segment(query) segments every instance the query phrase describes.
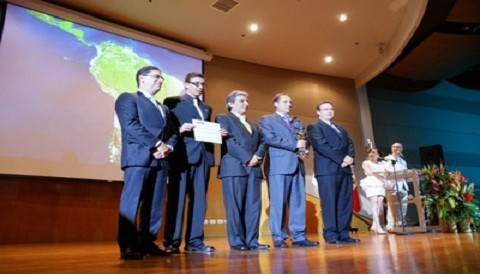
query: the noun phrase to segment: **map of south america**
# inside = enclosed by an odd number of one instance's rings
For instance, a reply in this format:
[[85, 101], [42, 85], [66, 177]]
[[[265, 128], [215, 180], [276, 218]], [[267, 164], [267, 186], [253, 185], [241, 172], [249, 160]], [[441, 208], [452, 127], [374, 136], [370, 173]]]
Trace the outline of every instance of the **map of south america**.
[[[160, 60], [150, 57], [149, 53], [136, 51], [133, 47], [127, 45], [108, 37], [108, 33], [105, 33], [105, 40], [89, 41], [86, 37], [85, 31], [83, 26], [44, 13], [33, 11], [28, 11], [32, 16], [44, 23], [55, 27], [69, 35], [73, 36], [79, 44], [81, 46], [95, 49], [95, 55], [89, 61], [89, 71], [98, 84], [101, 91], [108, 94], [115, 100], [122, 92], [136, 92], [137, 88], [134, 78], [138, 69], [144, 66], [153, 65], [158, 67], [163, 70], [162, 65]], [[158, 101], [162, 102], [165, 97], [178, 95], [183, 87], [183, 82], [163, 71], [164, 80], [161, 91], [156, 96]], [[120, 126], [116, 115], [113, 119], [113, 131], [109, 143], [109, 162], [114, 163], [118, 163], [120, 159], [121, 142], [120, 135]], [[123, 39], [127, 41], [133, 41], [129, 39]]]

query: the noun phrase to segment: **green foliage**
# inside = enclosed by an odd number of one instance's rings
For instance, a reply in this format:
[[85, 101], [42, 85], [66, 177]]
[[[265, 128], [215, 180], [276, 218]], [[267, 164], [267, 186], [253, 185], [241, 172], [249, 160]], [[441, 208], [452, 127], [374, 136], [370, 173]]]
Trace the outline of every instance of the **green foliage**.
[[460, 171], [455, 171], [447, 172], [445, 166], [428, 165], [422, 168], [422, 174], [424, 178], [422, 187], [425, 191], [424, 207], [428, 218], [431, 219], [438, 214], [438, 218], [450, 223], [461, 222], [466, 221], [474, 226], [475, 228], [480, 226], [480, 212], [479, 203], [474, 194], [474, 182], [469, 183], [467, 178], [463, 176]]

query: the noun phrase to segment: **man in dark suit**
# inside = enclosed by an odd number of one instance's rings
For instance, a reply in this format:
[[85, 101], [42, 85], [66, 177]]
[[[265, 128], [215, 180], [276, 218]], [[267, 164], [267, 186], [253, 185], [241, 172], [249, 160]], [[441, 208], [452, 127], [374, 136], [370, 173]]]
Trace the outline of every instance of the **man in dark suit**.
[[289, 215], [288, 226], [291, 236], [292, 246], [317, 246], [318, 242], [309, 241], [306, 237], [306, 218], [305, 173], [304, 160], [308, 156], [304, 153], [300, 153], [306, 146], [306, 140], [301, 138], [297, 140], [295, 135], [304, 130], [304, 125], [298, 118], [290, 119], [289, 114], [292, 104], [290, 97], [286, 94], [277, 94], [274, 98], [275, 113], [261, 117], [259, 125], [268, 149], [269, 164], [268, 175], [270, 206], [270, 227], [275, 247], [282, 248], [289, 247], [285, 241], [288, 235], [284, 227], [285, 221], [285, 209], [289, 208]]
[[228, 243], [233, 250], [266, 250], [270, 246], [258, 243], [261, 206], [261, 184], [262, 174], [261, 165], [265, 152], [265, 147], [260, 133], [257, 126], [252, 120], [245, 117], [248, 106], [248, 94], [243, 91], [235, 90], [228, 95], [226, 102], [229, 114], [217, 115], [216, 120], [229, 134], [223, 138], [218, 178], [222, 179], [223, 198], [226, 211]]
[[353, 212], [352, 199], [352, 175], [350, 166], [354, 163], [354, 156], [355, 154], [353, 141], [349, 137], [346, 131], [339, 126], [332, 123], [332, 119], [334, 116], [334, 106], [329, 102], [324, 101], [317, 106], [317, 112], [319, 119], [316, 123], [312, 124], [307, 127], [307, 132], [308, 138], [314, 150], [314, 165], [315, 175], [318, 185], [318, 189], [321, 200], [323, 223], [324, 223], [323, 236], [326, 242], [330, 244], [347, 243], [357, 243], [361, 240], [350, 238], [349, 234], [351, 217]]
[[144, 255], [157, 256], [163, 256], [170, 255], [165, 251], [160, 249], [154, 242], [161, 224], [167, 176], [168, 165], [166, 159], [172, 151], [176, 141], [176, 136], [171, 129], [169, 111], [165, 106], [159, 104], [154, 97], [161, 87], [163, 78], [159, 69], [151, 65], [140, 69], [137, 73], [136, 77], [138, 89], [137, 93], [122, 93], [115, 102], [115, 109], [121, 128], [122, 145], [121, 162], [121, 167], [124, 172], [124, 184], [121, 195], [119, 210], [118, 241], [121, 253], [121, 259], [128, 260], [142, 260]]
[[205, 86], [204, 75], [199, 73], [188, 73], [185, 78], [185, 94], [179, 96], [166, 98], [163, 103], [170, 108], [175, 123], [180, 135], [174, 154], [170, 158], [171, 168], [169, 174], [168, 195], [166, 213], [166, 223], [164, 239], [164, 245], [169, 252], [180, 253], [179, 247], [181, 243], [185, 203], [188, 195], [187, 218], [187, 225], [185, 233], [185, 250], [192, 252], [214, 252], [215, 248], [204, 244], [204, 221], [206, 210], [206, 196], [211, 167], [214, 163], [213, 144], [194, 140], [192, 119], [210, 121], [212, 109], [200, 100], [204, 92]]

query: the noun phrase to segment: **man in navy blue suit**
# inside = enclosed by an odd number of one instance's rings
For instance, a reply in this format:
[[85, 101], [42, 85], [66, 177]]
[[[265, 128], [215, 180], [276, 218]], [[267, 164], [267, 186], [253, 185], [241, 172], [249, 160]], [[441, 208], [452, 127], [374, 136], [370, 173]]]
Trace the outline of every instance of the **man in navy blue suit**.
[[261, 206], [261, 180], [263, 176], [261, 168], [262, 160], [265, 154], [265, 148], [261, 134], [257, 126], [252, 120], [245, 117], [248, 106], [248, 94], [243, 91], [236, 90], [229, 93], [226, 102], [229, 114], [217, 115], [216, 120], [229, 134], [223, 138], [218, 178], [222, 179], [223, 198], [226, 211], [228, 243], [233, 250], [266, 250], [270, 246], [258, 243]]
[[275, 95], [274, 99], [275, 113], [261, 117], [259, 125], [268, 149], [268, 163], [269, 161], [268, 175], [270, 206], [270, 228], [272, 235], [274, 246], [278, 248], [288, 248], [286, 241], [288, 235], [284, 226], [285, 222], [285, 211], [287, 207], [289, 211], [288, 226], [293, 246], [307, 247], [312, 246], [317, 246], [318, 242], [309, 241], [306, 237], [306, 217], [305, 172], [304, 161], [308, 155], [302, 152], [306, 147], [306, 140], [301, 138], [296, 138], [296, 134], [304, 130], [304, 124], [297, 118], [290, 118], [289, 113], [292, 106], [291, 98], [286, 94], [283, 93]]
[[121, 259], [128, 260], [141, 260], [144, 255], [157, 256], [166, 256], [170, 254], [160, 249], [154, 242], [161, 224], [167, 176], [168, 165], [166, 159], [172, 151], [176, 141], [176, 137], [170, 125], [169, 109], [155, 101], [154, 95], [160, 90], [163, 80], [160, 69], [152, 66], [147, 66], [138, 70], [136, 77], [138, 89], [137, 93], [122, 93], [115, 102], [115, 109], [121, 128], [122, 145], [121, 162], [121, 167], [124, 172], [124, 184], [120, 199], [118, 233], [118, 242], [121, 253]]
[[184, 85], [186, 93], [180, 96], [165, 98], [164, 103], [172, 111], [172, 117], [180, 135], [175, 151], [170, 159], [171, 167], [169, 174], [168, 195], [166, 213], [166, 223], [164, 239], [164, 247], [170, 252], [176, 254], [180, 253], [179, 247], [181, 243], [185, 204], [188, 195], [187, 218], [187, 225], [185, 233], [185, 245], [184, 250], [192, 252], [214, 252], [215, 248], [204, 244], [204, 221], [206, 210], [206, 196], [211, 167], [214, 163], [213, 144], [194, 140], [192, 119], [210, 121], [212, 111], [211, 107], [202, 102], [201, 98], [205, 89], [205, 78], [203, 74], [193, 72], [186, 75]]
[[317, 112], [319, 119], [316, 123], [312, 124], [307, 127], [307, 134], [314, 151], [314, 167], [315, 175], [318, 185], [318, 189], [321, 200], [323, 223], [323, 236], [327, 244], [352, 243], [359, 243], [361, 240], [350, 238], [349, 233], [353, 209], [352, 202], [352, 175], [350, 166], [354, 163], [354, 158], [355, 154], [353, 141], [349, 137], [346, 131], [338, 125], [331, 123], [334, 116], [334, 107], [330, 102], [324, 101], [317, 106]]

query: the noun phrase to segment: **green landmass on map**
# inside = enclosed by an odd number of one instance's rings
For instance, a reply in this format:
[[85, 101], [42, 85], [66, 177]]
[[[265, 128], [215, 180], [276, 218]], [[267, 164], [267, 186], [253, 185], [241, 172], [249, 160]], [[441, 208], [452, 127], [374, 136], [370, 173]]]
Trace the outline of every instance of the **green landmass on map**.
[[[153, 65], [161, 68], [161, 64], [157, 64], [135, 52], [132, 48], [118, 43], [112, 40], [107, 40], [96, 43], [92, 42], [86, 40], [84, 31], [71, 22], [46, 14], [35, 11], [28, 11], [37, 19], [47, 24], [58, 28], [66, 33], [71, 35], [79, 42], [87, 47], [94, 47], [96, 50], [96, 55], [89, 62], [89, 70], [100, 87], [102, 91], [110, 95], [115, 99], [123, 92], [136, 92], [137, 88], [135, 77], [139, 68], [149, 65]], [[165, 97], [178, 95], [183, 87], [183, 82], [163, 72], [164, 81], [162, 85], [161, 91], [157, 93], [157, 100], [162, 102]], [[118, 163], [120, 159], [121, 144], [120, 127], [117, 117], [115, 115], [113, 123], [113, 131], [109, 143], [109, 161], [113, 163]]]
[[[99, 43], [90, 42], [85, 39], [84, 31], [76, 27], [74, 23], [49, 15], [35, 11], [29, 11], [33, 16], [39, 20], [45, 23], [56, 27], [68, 34], [72, 35], [78, 41], [88, 47], [95, 47], [96, 51], [96, 56], [89, 61], [90, 66], [89, 69], [102, 90], [116, 99], [122, 92], [135, 92], [137, 88], [136, 86], [135, 75], [139, 68], [148, 65], [154, 65], [161, 68], [161, 65], [141, 56], [130, 47], [123, 45], [111, 40], [103, 41]], [[183, 86], [181, 81], [163, 72], [164, 80], [161, 91], [157, 95], [157, 99], [162, 102], [165, 97], [176, 95], [180, 92]]]

